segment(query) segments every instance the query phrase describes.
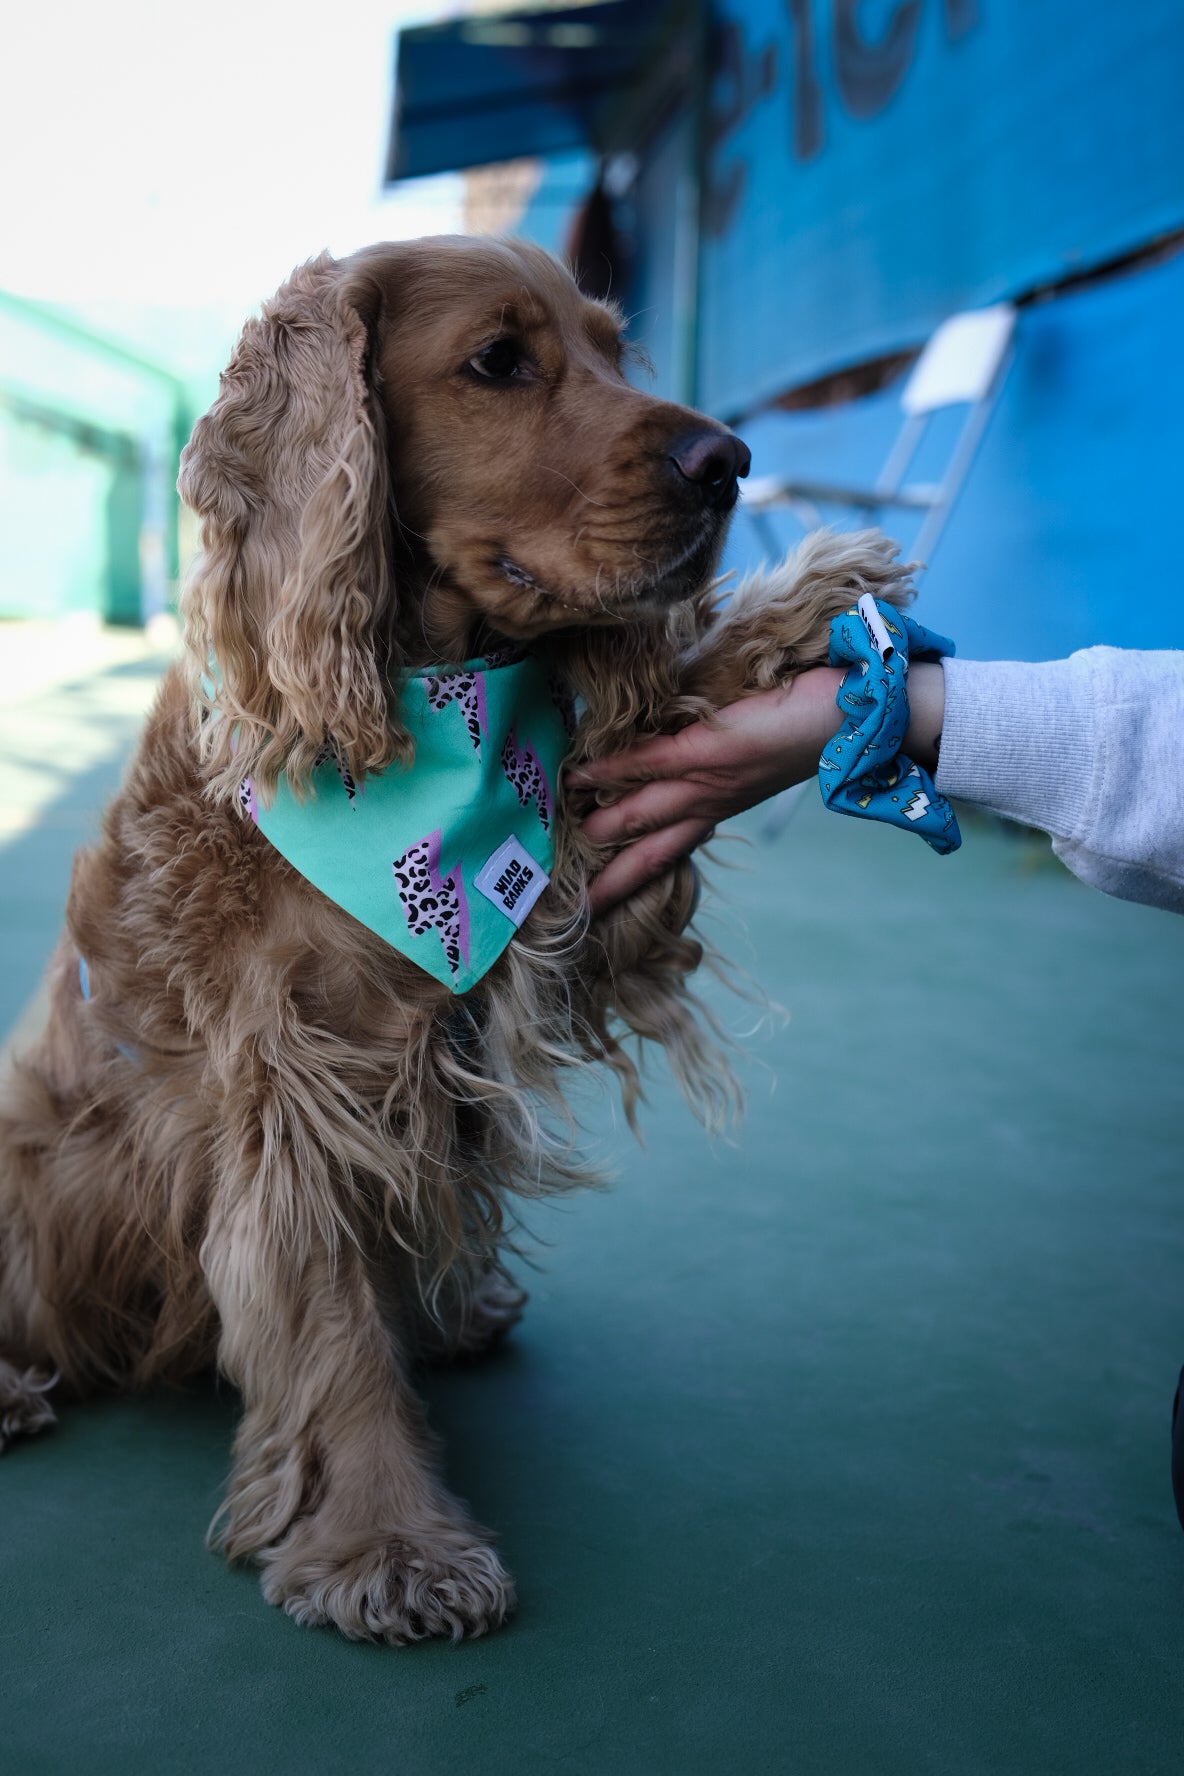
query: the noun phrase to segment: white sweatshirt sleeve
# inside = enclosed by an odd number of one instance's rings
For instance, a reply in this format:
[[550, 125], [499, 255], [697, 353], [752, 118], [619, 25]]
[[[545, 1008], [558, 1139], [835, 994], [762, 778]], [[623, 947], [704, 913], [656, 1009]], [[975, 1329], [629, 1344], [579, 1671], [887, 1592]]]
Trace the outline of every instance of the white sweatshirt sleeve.
[[1107, 893], [1184, 913], [1184, 652], [1140, 652], [1097, 647], [1045, 664], [944, 660], [945, 708], [936, 785], [941, 791], [1050, 833], [1057, 856], [1082, 880]]

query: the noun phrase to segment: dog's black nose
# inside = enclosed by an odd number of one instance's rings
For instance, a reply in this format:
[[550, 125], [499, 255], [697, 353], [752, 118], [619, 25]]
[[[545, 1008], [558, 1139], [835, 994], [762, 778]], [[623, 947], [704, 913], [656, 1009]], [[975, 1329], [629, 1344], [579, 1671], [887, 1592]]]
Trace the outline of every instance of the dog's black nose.
[[692, 434], [679, 441], [669, 453], [669, 458], [684, 481], [698, 489], [704, 503], [716, 511], [727, 512], [734, 506], [738, 495], [738, 479], [747, 476], [751, 461], [750, 450], [739, 438], [729, 432], [704, 431]]

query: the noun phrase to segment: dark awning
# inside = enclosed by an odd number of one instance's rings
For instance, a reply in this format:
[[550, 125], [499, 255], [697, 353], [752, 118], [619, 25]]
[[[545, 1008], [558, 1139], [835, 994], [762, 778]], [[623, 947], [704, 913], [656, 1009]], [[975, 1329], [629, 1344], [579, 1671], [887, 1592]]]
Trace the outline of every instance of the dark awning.
[[619, 99], [641, 80], [666, 24], [683, 9], [669, 0], [595, 0], [591, 3], [530, 7], [511, 12], [469, 16], [401, 31], [397, 41], [395, 108], [385, 176], [386, 182], [524, 157], [541, 156], [586, 145], [603, 147], [605, 118]]

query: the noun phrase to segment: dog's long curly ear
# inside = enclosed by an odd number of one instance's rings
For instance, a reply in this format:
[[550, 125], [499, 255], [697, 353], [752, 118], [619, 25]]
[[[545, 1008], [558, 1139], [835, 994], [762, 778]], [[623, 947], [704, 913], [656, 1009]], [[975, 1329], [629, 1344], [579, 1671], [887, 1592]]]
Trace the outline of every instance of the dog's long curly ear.
[[327, 739], [356, 778], [384, 767], [406, 751], [407, 737], [390, 715], [388, 691], [393, 610], [389, 476], [382, 410], [373, 389], [372, 337], [381, 317], [379, 288], [324, 254], [299, 269], [243, 331], [211, 409], [199, 422], [182, 458], [179, 492], [202, 521], [202, 550], [186, 590], [184, 605], [192, 682], [209, 718], [202, 727], [208, 780], [218, 794], [231, 795], [247, 773], [266, 799], [283, 770], [299, 792]]

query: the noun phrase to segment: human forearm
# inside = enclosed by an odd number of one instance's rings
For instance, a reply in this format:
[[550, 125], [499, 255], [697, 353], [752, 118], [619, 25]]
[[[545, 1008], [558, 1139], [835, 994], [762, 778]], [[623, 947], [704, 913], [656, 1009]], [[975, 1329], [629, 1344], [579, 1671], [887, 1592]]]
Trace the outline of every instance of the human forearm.
[[942, 664], [922, 661], [911, 665], [908, 676], [908, 689], [910, 721], [902, 750], [910, 759], [932, 774], [938, 762], [944, 718], [945, 688]]
[[1050, 833], [1057, 856], [1079, 877], [1104, 892], [1184, 912], [1184, 653], [1092, 648], [1062, 660], [1041, 663], [953, 661], [948, 669], [944, 739], [936, 781], [938, 789]]

